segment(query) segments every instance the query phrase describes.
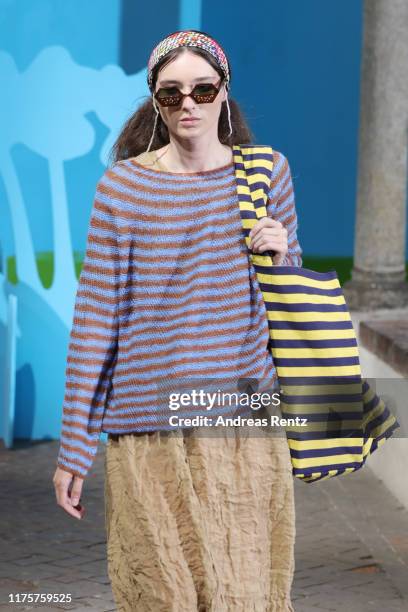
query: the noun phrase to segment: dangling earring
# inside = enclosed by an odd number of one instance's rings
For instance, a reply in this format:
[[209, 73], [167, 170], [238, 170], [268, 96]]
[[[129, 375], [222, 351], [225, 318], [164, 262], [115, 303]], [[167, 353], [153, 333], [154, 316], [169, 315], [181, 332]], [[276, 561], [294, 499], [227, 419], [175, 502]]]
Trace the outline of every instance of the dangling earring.
[[156, 105], [155, 100], [156, 99], [152, 98], [152, 103], [155, 110], [156, 114], [154, 122], [153, 130], [152, 134], [147, 150], [145, 151], [146, 153], [150, 151], [150, 148], [152, 144], [154, 137], [156, 127], [159, 114], [159, 111], [157, 106]]
[[227, 85], [226, 89], [227, 93], [226, 101], [228, 117], [229, 129], [230, 130], [228, 136], [229, 138], [232, 134], [233, 130], [232, 131], [231, 118], [231, 114], [230, 109], [228, 96], [229, 88]]
[[233, 130], [232, 131], [231, 118], [231, 114], [229, 105], [228, 98], [226, 100], [228, 115], [229, 130], [230, 129], [228, 136], [229, 138], [232, 134]]

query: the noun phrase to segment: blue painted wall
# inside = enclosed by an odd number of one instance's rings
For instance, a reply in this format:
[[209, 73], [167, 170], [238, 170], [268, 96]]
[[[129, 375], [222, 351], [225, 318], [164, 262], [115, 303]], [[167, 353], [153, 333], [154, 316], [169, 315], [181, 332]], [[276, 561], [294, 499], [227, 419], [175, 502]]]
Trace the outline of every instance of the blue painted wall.
[[92, 0], [88, 1], [78, 0], [0, 0], [0, 48], [9, 52], [13, 57], [20, 70], [25, 70], [38, 53], [47, 46], [58, 45], [66, 47], [78, 63], [100, 69], [107, 63], [116, 63], [119, 46], [120, 30], [118, 26], [120, 19], [122, 4], [119, 0]]

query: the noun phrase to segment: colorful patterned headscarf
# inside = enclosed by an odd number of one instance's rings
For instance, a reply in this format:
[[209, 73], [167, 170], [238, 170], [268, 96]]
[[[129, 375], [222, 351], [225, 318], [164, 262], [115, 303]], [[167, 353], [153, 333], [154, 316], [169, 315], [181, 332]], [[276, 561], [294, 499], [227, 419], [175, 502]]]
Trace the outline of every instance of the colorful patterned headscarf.
[[166, 55], [170, 51], [181, 46], [193, 46], [203, 48], [213, 56], [216, 60], [223, 72], [228, 85], [230, 81], [230, 73], [228, 61], [224, 52], [218, 42], [204, 33], [193, 30], [183, 30], [172, 33], [156, 45], [152, 52], [148, 61], [148, 86], [152, 92], [152, 72], [154, 67], [160, 59]]

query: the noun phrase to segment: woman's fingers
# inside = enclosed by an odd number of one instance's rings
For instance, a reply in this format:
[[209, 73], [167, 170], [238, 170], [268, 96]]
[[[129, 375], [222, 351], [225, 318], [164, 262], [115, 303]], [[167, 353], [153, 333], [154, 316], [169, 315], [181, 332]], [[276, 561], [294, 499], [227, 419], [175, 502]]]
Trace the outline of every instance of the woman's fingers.
[[264, 250], [273, 250], [275, 251], [282, 248], [282, 244], [279, 242], [269, 241], [261, 239], [255, 243], [251, 243], [250, 247], [253, 252], [258, 253], [256, 252], [261, 252]]
[[248, 235], [251, 239], [255, 237], [263, 228], [267, 228], [284, 229], [282, 223], [269, 217], [263, 217], [256, 222], [254, 226], [250, 231]]
[[266, 250], [271, 250], [278, 251], [282, 256], [286, 255], [288, 247], [287, 240], [287, 230], [283, 227], [272, 227], [263, 225], [265, 226], [258, 228], [257, 234], [252, 237], [250, 241], [250, 246], [251, 250], [259, 252]]
[[[80, 503], [82, 488], [84, 479], [74, 475], [58, 467], [54, 475], [53, 480], [57, 502], [67, 513], [80, 520], [84, 515], [85, 509]], [[71, 483], [72, 485], [70, 490]]]
[[257, 221], [257, 222], [251, 230], [248, 235], [250, 239], [250, 246], [251, 250], [261, 252], [264, 250], [273, 250], [278, 251], [281, 255], [285, 255], [287, 251], [287, 229], [283, 226], [281, 222], [275, 220], [269, 217], [264, 217]]
[[73, 482], [70, 495], [70, 499], [72, 506], [76, 507], [79, 503], [81, 495], [83, 483], [83, 479], [80, 478], [76, 476], [74, 476]]
[[287, 247], [287, 243], [279, 239], [261, 238], [257, 240], [258, 241], [251, 246], [251, 250], [255, 251], [264, 250], [273, 250], [281, 252], [285, 251]]

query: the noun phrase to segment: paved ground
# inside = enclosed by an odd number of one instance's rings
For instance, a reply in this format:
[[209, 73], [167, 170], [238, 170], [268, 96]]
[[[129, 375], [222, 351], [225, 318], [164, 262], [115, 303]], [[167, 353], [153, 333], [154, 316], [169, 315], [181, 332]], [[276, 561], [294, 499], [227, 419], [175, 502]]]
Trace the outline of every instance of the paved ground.
[[[45, 442], [10, 451], [0, 450], [0, 484], [1, 488], [0, 529], [1, 544], [0, 567], [0, 610], [50, 610], [102, 611], [115, 610], [106, 569], [103, 491], [103, 473], [104, 443], [100, 445], [93, 469], [84, 486], [87, 517], [80, 521], [70, 518], [56, 505], [52, 481], [58, 442]], [[297, 518], [296, 567], [293, 591], [293, 600], [296, 612], [308, 612], [324, 610], [347, 612], [400, 612], [408, 610], [408, 513], [367, 467], [357, 473], [314, 484], [295, 483]], [[72, 593], [73, 604], [52, 604], [42, 605], [9, 603], [9, 594], [24, 593]]]

